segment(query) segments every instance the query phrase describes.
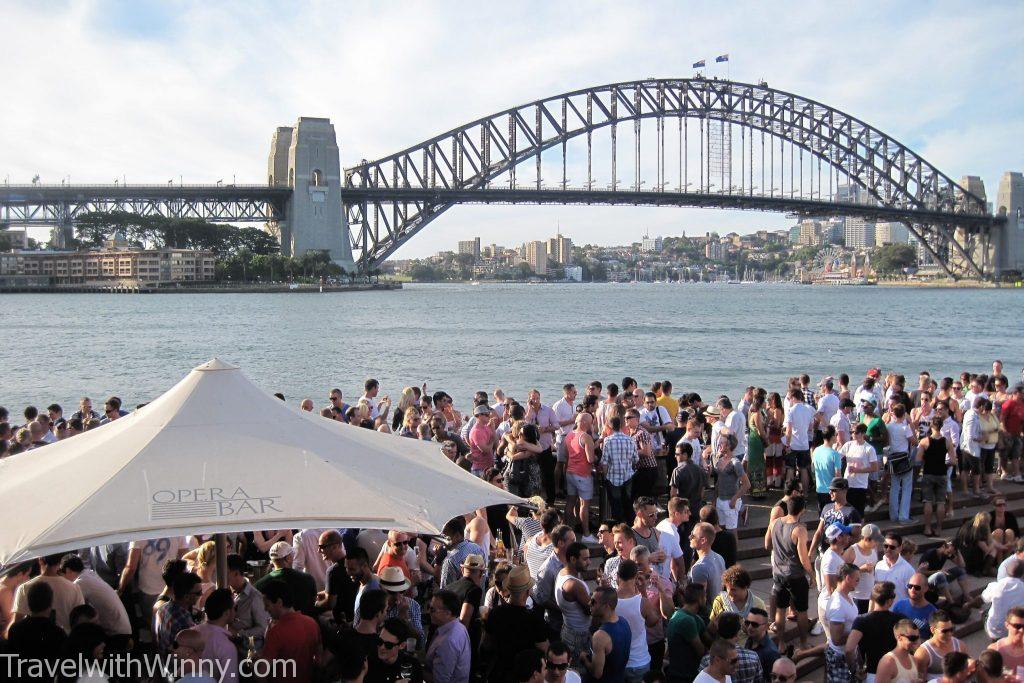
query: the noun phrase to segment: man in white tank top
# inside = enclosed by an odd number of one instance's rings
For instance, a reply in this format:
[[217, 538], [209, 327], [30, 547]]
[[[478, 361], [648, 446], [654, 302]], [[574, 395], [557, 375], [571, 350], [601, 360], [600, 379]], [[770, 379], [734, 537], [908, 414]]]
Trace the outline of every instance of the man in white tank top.
[[657, 624], [661, 617], [659, 611], [647, 598], [638, 580], [639, 574], [638, 564], [631, 560], [623, 560], [619, 565], [617, 572], [617, 590], [618, 600], [615, 610], [618, 617], [626, 621], [631, 631], [631, 643], [629, 657], [625, 671], [625, 683], [641, 683], [649, 670], [651, 660], [647, 645], [646, 628]]
[[570, 663], [575, 666], [579, 659], [580, 654], [588, 650], [590, 643], [590, 591], [586, 583], [582, 578], [582, 574], [589, 566], [590, 557], [588, 546], [579, 542], [574, 542], [565, 550], [565, 567], [560, 570], [555, 580], [554, 600], [562, 615], [561, 639], [569, 649]]

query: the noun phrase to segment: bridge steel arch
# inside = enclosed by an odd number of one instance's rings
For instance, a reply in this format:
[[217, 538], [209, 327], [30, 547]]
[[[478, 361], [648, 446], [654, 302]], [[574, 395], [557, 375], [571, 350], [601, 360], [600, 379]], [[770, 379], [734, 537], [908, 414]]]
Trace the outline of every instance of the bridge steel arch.
[[[389, 156], [346, 169], [343, 192], [354, 250], [360, 251], [359, 266], [366, 271], [376, 266], [455, 203], [483, 202], [534, 203], [592, 203], [726, 207], [874, 217], [902, 222], [951, 276], [987, 275], [974, 259], [977, 247], [987, 245], [989, 229], [999, 220], [988, 214], [985, 201], [962, 187], [901, 142], [861, 120], [825, 104], [768, 86], [713, 79], [655, 79], [611, 84], [565, 93], [505, 110], [471, 122]], [[821, 195], [806, 197], [787, 197], [743, 187], [740, 192], [727, 191], [693, 193], [680, 183], [679, 192], [664, 191], [664, 158], [658, 158], [658, 192], [640, 191], [639, 175], [631, 193], [616, 188], [615, 161], [616, 130], [619, 123], [633, 123], [638, 137], [643, 119], [657, 119], [659, 140], [665, 119], [719, 121], [762, 133], [807, 152], [845, 176], [869, 196], [871, 204], [825, 201]], [[592, 134], [606, 126], [612, 128], [612, 191], [593, 190], [590, 172]], [[588, 181], [582, 192], [566, 186], [567, 142], [582, 135], [587, 137]], [[557, 192], [541, 186], [541, 154], [561, 146], [562, 186]], [[535, 188], [524, 190], [517, 185], [516, 168], [532, 159], [536, 162]], [[490, 187], [491, 181], [508, 173], [508, 190]]]

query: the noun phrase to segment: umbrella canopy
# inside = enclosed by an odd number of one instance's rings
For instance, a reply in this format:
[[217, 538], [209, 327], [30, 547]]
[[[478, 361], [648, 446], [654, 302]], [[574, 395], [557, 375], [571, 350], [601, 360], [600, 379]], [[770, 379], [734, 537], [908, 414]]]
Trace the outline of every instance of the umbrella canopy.
[[102, 544], [179, 535], [273, 529], [339, 527], [395, 529], [436, 534], [450, 518], [486, 505], [524, 501], [479, 479], [450, 462], [434, 444], [350, 426], [293, 408], [254, 385], [239, 369], [216, 359], [198, 367], [162, 396], [129, 415], [75, 437], [4, 459], [0, 468], [0, 564]]

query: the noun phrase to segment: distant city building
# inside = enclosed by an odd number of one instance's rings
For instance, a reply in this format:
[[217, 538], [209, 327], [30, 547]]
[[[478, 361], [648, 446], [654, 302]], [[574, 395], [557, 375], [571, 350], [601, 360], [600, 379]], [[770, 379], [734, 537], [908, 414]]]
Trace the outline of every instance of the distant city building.
[[712, 260], [722, 260], [724, 253], [724, 248], [722, 244], [719, 240], [717, 234], [712, 233], [707, 235], [707, 242], [705, 245], [705, 258]]
[[27, 229], [11, 228], [5, 230], [0, 230], [0, 236], [6, 238], [10, 249], [28, 249], [29, 244], [28, 240], [29, 238]]
[[458, 254], [471, 254], [474, 262], [479, 260], [481, 255], [480, 238], [478, 237], [471, 240], [459, 241], [458, 244]]
[[491, 244], [491, 245], [484, 247], [482, 251], [484, 256], [490, 259], [494, 259], [499, 258], [504, 250], [504, 248], [496, 244]]
[[549, 260], [557, 262], [563, 265], [571, 265], [573, 261], [572, 256], [572, 244], [571, 239], [562, 236], [559, 234], [547, 240], [547, 253]]
[[844, 243], [847, 248], [859, 249], [874, 248], [876, 239], [875, 236], [875, 224], [862, 218], [854, 218], [848, 217], [845, 219], [844, 234]]
[[648, 252], [653, 252], [660, 253], [663, 248], [663, 238], [660, 236], [652, 237], [645, 235], [642, 240], [641, 245], [641, 251]]
[[170, 248], [151, 250], [130, 248], [75, 252], [53, 251], [21, 251], [5, 254], [4, 269], [8, 275], [49, 277], [54, 284], [88, 284], [128, 286], [197, 281], [210, 281], [215, 279], [215, 258], [212, 251], [177, 249]]
[[798, 224], [788, 229], [788, 240], [790, 244], [798, 244], [800, 237], [800, 225]]
[[797, 243], [802, 246], [819, 246], [822, 242], [822, 230], [821, 225], [817, 220], [802, 220], [798, 225], [799, 234]]
[[875, 225], [875, 246], [883, 246], [893, 244], [908, 244], [910, 235], [908, 228], [901, 223], [893, 222], [880, 222]]
[[578, 282], [583, 282], [583, 270], [581, 266], [566, 266], [564, 270], [565, 274], [565, 279]]
[[548, 271], [547, 262], [547, 245], [541, 241], [533, 241], [526, 243], [525, 248], [526, 255], [524, 260], [528, 263], [535, 274], [541, 276], [546, 276]]

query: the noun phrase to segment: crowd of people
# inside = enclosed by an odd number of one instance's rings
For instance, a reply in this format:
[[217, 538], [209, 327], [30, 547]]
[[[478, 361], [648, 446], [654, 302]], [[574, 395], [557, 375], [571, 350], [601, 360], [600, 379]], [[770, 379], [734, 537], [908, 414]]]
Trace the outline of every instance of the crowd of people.
[[[323, 409], [304, 399], [299, 408], [353, 426], [436, 443], [442, 455], [479, 478], [529, 500], [530, 506], [492, 505], [448, 521], [439, 538], [398, 529], [279, 529], [229, 535], [226, 546], [200, 535], [91, 547], [5, 568], [0, 583], [0, 652], [51, 661], [80, 657], [99, 662], [119, 654], [159, 654], [180, 662], [217, 662], [217, 670], [247, 678], [259, 662], [293, 661], [297, 681], [573, 683], [582, 679], [613, 682], [792, 683], [801, 660], [822, 656], [828, 682], [866, 680], [880, 683], [942, 680], [1024, 683], [1024, 539], [995, 482], [1023, 483], [1024, 383], [1011, 387], [997, 360], [989, 374], [936, 378], [923, 371], [912, 391], [903, 376], [871, 368], [855, 387], [846, 375], [824, 378], [814, 387], [807, 375], [792, 378], [784, 393], [751, 386], [735, 402], [727, 396], [674, 395], [671, 381], [654, 382], [646, 391], [630, 376], [618, 384], [589, 383], [581, 394], [569, 383], [549, 406], [534, 389], [520, 402], [500, 391], [477, 392], [464, 416], [447, 393], [410, 385], [393, 404], [372, 378], [351, 404], [333, 388]], [[57, 403], [42, 412], [30, 406], [16, 419], [0, 407], [0, 457], [46, 457], [32, 452], [125, 416], [121, 398], [109, 397], [100, 416], [86, 397], [68, 418]], [[750, 570], [738, 561], [738, 529], [747, 524], [751, 502], [774, 500], [763, 541], [771, 560], [771, 588], [757, 596]], [[952, 633], [976, 608], [984, 608], [989, 648], [971, 654]], [[937, 539], [921, 552], [895, 528], [911, 521], [911, 501], [922, 501], [924, 534]], [[946, 539], [944, 522], [954, 513], [954, 490], [983, 508]], [[864, 517], [886, 506], [894, 528], [884, 531]], [[979, 596], [970, 589], [969, 575], [992, 577]], [[226, 586], [215, 582], [219, 554], [227, 565]], [[824, 645], [811, 646], [810, 636], [824, 634]]]

